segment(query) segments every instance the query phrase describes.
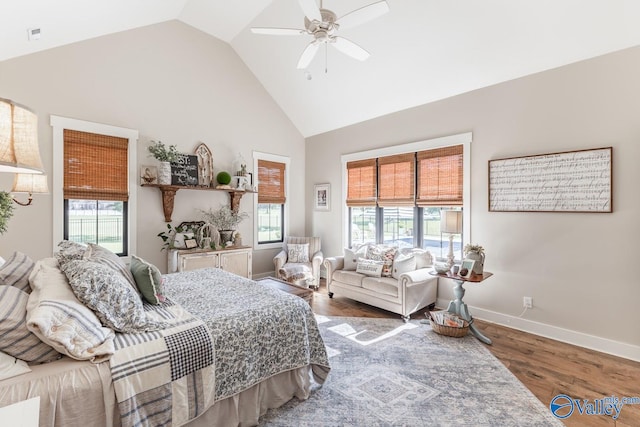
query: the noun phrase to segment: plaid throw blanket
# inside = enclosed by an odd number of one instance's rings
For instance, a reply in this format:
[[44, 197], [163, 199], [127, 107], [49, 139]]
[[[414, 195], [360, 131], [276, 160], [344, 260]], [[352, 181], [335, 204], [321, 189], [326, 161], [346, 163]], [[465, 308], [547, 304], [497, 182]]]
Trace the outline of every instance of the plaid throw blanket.
[[203, 322], [190, 314], [179, 305], [168, 299], [164, 304], [155, 306], [145, 303], [145, 309], [149, 315], [170, 324], [167, 328], [159, 331], [136, 334], [116, 334], [115, 343], [116, 352], [110, 360], [111, 371], [123, 427], [132, 426], [179, 426], [198, 416], [211, 406], [215, 399], [215, 372], [214, 361], [215, 357], [213, 343], [209, 330]]

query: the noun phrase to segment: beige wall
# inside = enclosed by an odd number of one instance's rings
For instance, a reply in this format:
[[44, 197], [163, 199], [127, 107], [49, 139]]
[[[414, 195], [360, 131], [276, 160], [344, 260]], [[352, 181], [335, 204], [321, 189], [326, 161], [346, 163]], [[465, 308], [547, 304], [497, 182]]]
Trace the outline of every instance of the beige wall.
[[[307, 139], [307, 180], [309, 189], [316, 183], [332, 183], [331, 212], [307, 211], [307, 232], [321, 236], [325, 256], [342, 254], [341, 222], [342, 207], [340, 155], [464, 132], [474, 132], [471, 147], [471, 241], [484, 245], [487, 253], [486, 269], [496, 275], [480, 285], [467, 286], [465, 299], [480, 317], [640, 360], [640, 311], [636, 308], [640, 298], [640, 280], [637, 273], [638, 257], [634, 250], [636, 240], [640, 235], [640, 193], [637, 188], [640, 181], [640, 78], [640, 47], [508, 82], [341, 129]], [[613, 146], [614, 212], [609, 214], [555, 213], [501, 213], [487, 212], [487, 164], [490, 159], [606, 146]], [[440, 282], [438, 299], [442, 305], [452, 298], [451, 285]], [[533, 296], [534, 308], [521, 317], [523, 296]], [[307, 205], [312, 207], [312, 195], [307, 192]]]
[[[304, 139], [235, 53], [229, 45], [177, 21], [173, 21], [98, 38], [0, 63], [0, 96], [29, 106], [38, 113], [41, 151], [46, 173], [52, 174], [52, 134], [48, 116], [56, 115], [140, 130], [137, 153], [139, 164], [154, 164], [155, 160], [147, 156], [146, 147], [151, 139], [158, 139], [168, 144], [176, 144], [181, 152], [192, 152], [200, 141], [205, 142], [213, 153], [215, 172], [229, 170], [237, 153], [241, 152], [252, 168], [252, 150], [290, 156], [292, 175], [304, 176]], [[9, 231], [0, 237], [0, 256], [7, 257], [15, 250], [21, 250], [36, 259], [52, 255], [52, 200], [50, 196], [36, 196], [34, 207], [17, 207], [9, 226]], [[165, 252], [160, 252], [161, 240], [155, 235], [165, 229], [159, 190], [137, 186], [138, 208], [137, 229], [138, 255], [165, 269]], [[229, 202], [225, 192], [182, 190], [176, 194], [173, 224], [188, 220], [199, 219], [197, 211]], [[302, 214], [291, 216], [291, 231], [304, 232], [304, 182], [292, 180], [290, 184], [291, 210]], [[274, 250], [254, 252], [254, 273], [272, 271]], [[253, 240], [253, 219], [243, 221], [240, 228], [246, 243]], [[244, 195], [241, 210], [253, 213], [253, 195]], [[4, 174], [0, 178], [0, 188], [10, 190], [12, 175]]]

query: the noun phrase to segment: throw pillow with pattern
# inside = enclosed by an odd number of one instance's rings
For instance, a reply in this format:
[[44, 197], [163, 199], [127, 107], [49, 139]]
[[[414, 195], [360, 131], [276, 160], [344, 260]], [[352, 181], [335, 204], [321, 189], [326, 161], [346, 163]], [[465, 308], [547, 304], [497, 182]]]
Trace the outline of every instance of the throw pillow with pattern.
[[149, 318], [144, 310], [142, 301], [137, 293], [118, 272], [102, 264], [92, 261], [81, 261], [75, 260], [62, 265], [61, 269], [67, 277], [75, 295], [81, 302], [94, 311], [104, 325], [119, 332], [132, 333], [162, 329], [166, 324], [162, 322]]
[[108, 267], [120, 274], [132, 287], [135, 290], [139, 293], [139, 290], [137, 289], [135, 280], [129, 268], [119, 256], [107, 249], [95, 244], [89, 243], [89, 248], [85, 254], [83, 259], [99, 263]]
[[35, 266], [35, 262], [26, 255], [20, 252], [14, 252], [12, 256], [0, 267], [0, 284], [9, 286], [13, 286], [27, 293], [31, 293], [31, 288], [29, 284], [29, 275]]
[[384, 263], [382, 273], [382, 277], [392, 277], [392, 271], [393, 261], [398, 248], [393, 247], [389, 247], [373, 245], [368, 248], [366, 258], [372, 260], [383, 261]]
[[380, 261], [360, 258], [357, 263], [356, 272], [369, 276], [376, 277], [381, 277], [384, 265], [384, 261]]
[[287, 244], [288, 258], [288, 262], [295, 263], [306, 263], [310, 262], [309, 255], [309, 243], [303, 244]]

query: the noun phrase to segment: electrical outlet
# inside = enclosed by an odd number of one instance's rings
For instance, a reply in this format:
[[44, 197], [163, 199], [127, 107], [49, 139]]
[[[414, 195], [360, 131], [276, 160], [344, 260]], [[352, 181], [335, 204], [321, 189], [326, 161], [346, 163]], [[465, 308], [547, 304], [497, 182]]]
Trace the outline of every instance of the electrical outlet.
[[525, 297], [527, 296], [523, 297], [523, 307], [529, 309], [533, 308], [533, 302], [532, 297]]

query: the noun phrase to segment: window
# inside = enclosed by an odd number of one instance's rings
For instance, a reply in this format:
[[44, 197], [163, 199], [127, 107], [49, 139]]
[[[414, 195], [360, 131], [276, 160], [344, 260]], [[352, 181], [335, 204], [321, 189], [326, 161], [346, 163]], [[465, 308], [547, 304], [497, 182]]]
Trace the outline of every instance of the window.
[[138, 136], [137, 131], [94, 123], [52, 116], [51, 123], [54, 129], [54, 216], [54, 247], [62, 239], [98, 244], [122, 256], [135, 252], [135, 221], [128, 220], [135, 217], [135, 191], [129, 191], [137, 185], [137, 178], [134, 147]]
[[287, 180], [286, 171], [288, 161], [285, 157], [257, 153], [253, 153], [258, 174], [258, 193], [256, 209], [256, 237], [256, 244], [262, 247], [272, 244], [280, 246], [284, 239], [286, 229], [285, 224], [286, 214], [285, 216]]
[[[444, 257], [448, 251], [449, 235], [440, 232], [441, 210], [446, 209], [463, 211], [465, 186], [468, 182], [464, 174], [465, 162], [463, 155], [465, 148], [465, 139], [470, 138], [470, 133], [436, 140], [433, 145], [428, 141], [364, 153], [342, 156], [345, 163], [347, 222], [347, 246], [352, 246], [367, 243], [383, 243], [400, 247], [420, 247], [428, 249], [437, 256]], [[454, 253], [460, 257], [464, 235], [454, 235]], [[345, 157], [360, 157], [377, 154], [375, 158], [359, 159], [345, 162]], [[403, 149], [411, 152], [392, 153]], [[468, 229], [463, 231], [468, 237]]]

